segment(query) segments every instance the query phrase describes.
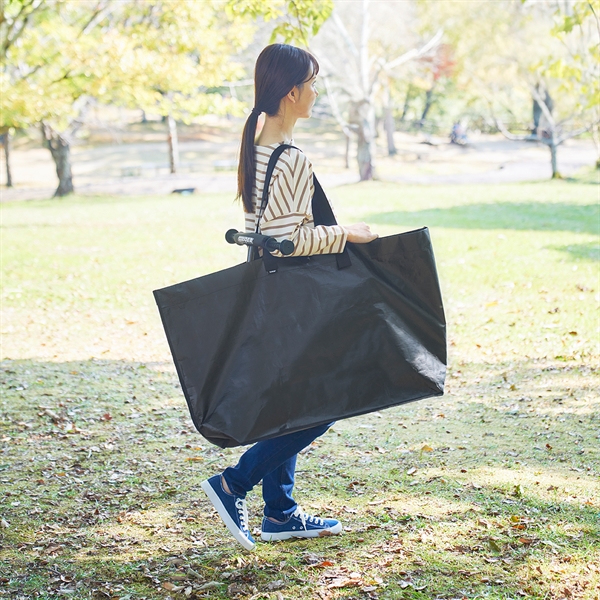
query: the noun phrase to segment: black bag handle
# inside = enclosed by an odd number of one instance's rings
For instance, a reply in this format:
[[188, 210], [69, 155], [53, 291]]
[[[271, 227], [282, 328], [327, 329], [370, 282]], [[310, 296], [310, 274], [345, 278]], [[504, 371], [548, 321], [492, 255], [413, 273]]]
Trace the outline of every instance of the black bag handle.
[[[324, 225], [328, 226], [337, 225], [335, 217], [322, 187], [313, 173], [313, 178], [314, 192], [312, 200], [312, 208], [315, 225]], [[268, 197], [270, 181], [277, 162], [282, 153], [288, 149], [295, 148], [301, 152], [301, 150], [295, 146], [288, 144], [281, 144], [272, 153], [268, 163], [261, 200], [261, 204], [257, 221], [255, 233], [259, 233], [260, 221], [265, 211], [268, 204]], [[268, 273], [273, 273], [277, 271], [277, 258], [272, 256], [268, 251], [263, 250], [263, 258], [266, 269]], [[339, 270], [351, 266], [351, 260], [346, 247], [343, 252], [336, 254], [336, 261]], [[254, 248], [253, 258], [258, 258], [258, 249]], [[282, 260], [291, 261], [290, 257]]]

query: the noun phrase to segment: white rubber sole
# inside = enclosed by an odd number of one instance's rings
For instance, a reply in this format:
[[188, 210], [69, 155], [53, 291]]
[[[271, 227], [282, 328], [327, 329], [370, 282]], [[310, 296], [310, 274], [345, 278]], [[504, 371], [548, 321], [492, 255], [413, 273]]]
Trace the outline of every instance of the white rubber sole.
[[278, 532], [280, 533], [272, 532], [261, 532], [261, 540], [268, 542], [271, 541], [280, 541], [297, 538], [312, 538], [325, 537], [341, 533], [343, 524], [339, 523], [332, 528], [317, 530], [301, 531], [293, 532], [295, 531]]
[[234, 538], [247, 550], [253, 550], [256, 544], [250, 541], [240, 530], [227, 511], [221, 500], [212, 487], [208, 480], [206, 480], [201, 483], [201, 487], [208, 497], [220, 516], [226, 526]]

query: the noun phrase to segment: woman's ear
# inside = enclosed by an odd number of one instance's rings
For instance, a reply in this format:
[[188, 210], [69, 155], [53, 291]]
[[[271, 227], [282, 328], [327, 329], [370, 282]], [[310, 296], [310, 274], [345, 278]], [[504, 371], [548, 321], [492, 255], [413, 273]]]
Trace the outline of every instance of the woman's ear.
[[292, 103], [296, 103], [298, 99], [299, 95], [299, 90], [296, 85], [286, 96]]

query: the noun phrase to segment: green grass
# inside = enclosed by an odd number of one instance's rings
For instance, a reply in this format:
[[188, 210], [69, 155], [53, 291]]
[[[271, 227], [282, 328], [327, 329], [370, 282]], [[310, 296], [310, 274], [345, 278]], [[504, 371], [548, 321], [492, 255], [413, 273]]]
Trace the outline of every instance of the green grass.
[[[307, 511], [341, 518], [346, 530], [340, 537], [258, 546], [254, 553], [245, 553], [228, 536], [199, 489], [199, 481], [234, 462], [242, 450], [214, 448], [193, 431], [151, 295], [151, 290], [243, 261], [244, 251], [224, 243], [223, 232], [242, 223], [239, 207], [227, 196], [84, 198], [2, 204], [2, 394], [0, 406], [0, 598], [161, 598], [382, 599], [520, 598], [597, 600], [600, 596], [600, 429], [598, 383], [600, 281], [598, 187], [584, 180], [495, 186], [406, 186], [374, 182], [338, 188], [331, 192], [341, 223], [365, 219], [383, 235], [428, 225], [431, 230], [448, 319], [449, 372], [446, 396], [338, 423], [299, 458], [296, 496]], [[260, 493], [249, 495], [251, 523], [260, 525]]]

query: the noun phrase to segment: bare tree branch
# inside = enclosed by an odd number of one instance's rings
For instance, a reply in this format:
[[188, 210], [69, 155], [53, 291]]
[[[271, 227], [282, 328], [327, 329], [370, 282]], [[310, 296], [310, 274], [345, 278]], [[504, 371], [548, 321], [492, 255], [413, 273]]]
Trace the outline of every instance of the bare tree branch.
[[348, 47], [353, 56], [358, 60], [359, 53], [352, 39], [340, 18], [338, 14], [334, 11], [331, 18], [333, 22], [338, 29], [344, 41]]
[[549, 108], [546, 103], [545, 99], [539, 92], [538, 86], [529, 84], [530, 92], [540, 107], [542, 112], [548, 121], [553, 131], [556, 129], [556, 122]]
[[351, 132], [355, 129], [355, 126], [349, 124], [343, 117], [340, 110], [335, 97], [331, 89], [328, 76], [320, 77], [324, 83], [329, 103], [332, 109], [333, 114], [336, 120], [342, 129], [345, 135], [349, 136]]
[[439, 29], [433, 37], [423, 46], [419, 49], [413, 49], [405, 53], [393, 60], [384, 63], [383, 68], [388, 71], [413, 59], [418, 58], [426, 54], [437, 46], [441, 41], [444, 31], [443, 29]]
[[498, 130], [508, 139], [512, 141], [525, 141], [529, 138], [526, 136], [516, 135], [509, 132], [500, 119], [493, 117], [493, 121]]
[[371, 81], [370, 89], [372, 90], [382, 71], [388, 72], [394, 68], [411, 60], [419, 58], [429, 52], [437, 46], [441, 40], [444, 32], [441, 28], [426, 44], [419, 49], [414, 48], [391, 61], [385, 61], [382, 57], [378, 61], [378, 67], [375, 71]]
[[555, 145], [560, 145], [565, 141], [583, 134], [590, 130], [594, 127], [600, 123], [600, 119], [599, 119], [590, 124], [586, 126], [570, 132], [566, 133], [558, 138]]

